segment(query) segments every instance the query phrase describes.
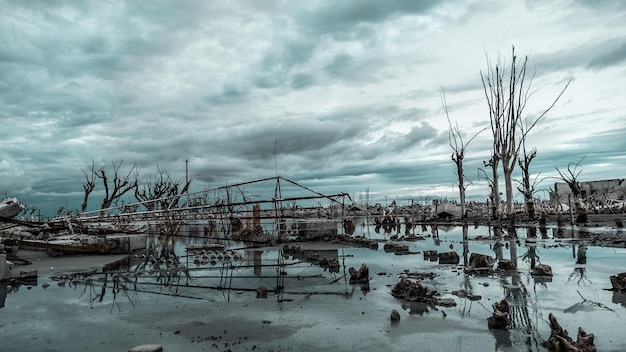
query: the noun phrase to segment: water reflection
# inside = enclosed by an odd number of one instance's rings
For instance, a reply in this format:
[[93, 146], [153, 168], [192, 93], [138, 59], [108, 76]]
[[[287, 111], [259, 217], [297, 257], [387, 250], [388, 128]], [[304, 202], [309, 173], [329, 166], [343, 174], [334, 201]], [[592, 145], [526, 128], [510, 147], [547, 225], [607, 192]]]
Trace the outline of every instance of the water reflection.
[[[424, 253], [418, 256], [411, 254], [400, 255], [364, 248], [354, 248], [330, 242], [320, 243], [290, 243], [286, 246], [258, 247], [257, 243], [227, 240], [214, 224], [181, 227], [177, 236], [155, 232], [149, 239], [147, 250], [105, 269], [101, 273], [59, 278], [65, 280], [64, 294], [77, 294], [88, 309], [103, 304], [112, 314], [143, 303], [141, 298], [150, 295], [217, 301], [253, 299], [245, 294], [264, 286], [280, 303], [299, 297], [301, 306], [311, 296], [341, 296], [341, 303], [331, 302], [319, 309], [329, 310], [336, 306], [350, 307], [346, 314], [365, 311], [364, 306], [381, 307], [377, 311], [400, 307], [411, 316], [440, 321], [443, 315], [437, 307], [423, 303], [392, 299], [388, 293], [405, 269], [432, 271], [437, 278], [424, 282], [448, 298], [451, 292], [460, 289], [480, 298], [476, 301], [454, 296], [458, 307], [444, 310], [449, 317], [444, 322], [461, 320], [476, 333], [484, 332], [489, 338], [486, 343], [495, 345], [496, 350], [508, 351], [515, 348], [536, 351], [547, 337], [540, 334], [545, 329], [545, 316], [552, 311], [560, 313], [579, 300], [576, 290], [606, 304], [623, 315], [626, 305], [625, 293], [596, 291], [608, 283], [608, 274], [620, 267], [626, 257], [624, 248], [608, 248], [613, 242], [597, 242], [590, 235], [559, 231], [543, 227], [512, 228], [508, 227], [493, 227], [445, 226], [434, 224], [415, 226], [405, 219], [405, 224], [389, 226], [390, 231], [365, 219], [356, 218], [338, 224], [348, 236], [360, 233], [382, 243], [394, 243], [392, 236], [402, 234], [397, 242], [408, 247], [407, 253]], [[456, 265], [439, 265], [436, 256], [426, 256], [427, 252], [443, 249], [460, 253], [466, 267], [471, 253], [490, 253], [498, 261], [510, 260], [514, 270], [498, 270], [485, 275], [466, 274]], [[486, 319], [491, 312], [490, 303], [504, 298], [509, 302], [513, 324], [509, 330], [487, 332]], [[349, 284], [349, 267], [358, 267], [364, 262], [373, 268], [369, 284]], [[530, 272], [540, 263], [549, 263], [555, 272], [554, 278], [531, 276]], [[22, 293], [0, 283], [0, 304], [10, 306], [12, 297]], [[584, 326], [590, 332], [614, 328], [599, 318], [590, 317], [595, 325]], [[559, 319], [571, 329], [576, 329], [577, 320], [573, 317]], [[433, 240], [409, 241], [410, 236], [419, 236]], [[418, 324], [404, 317], [400, 324]], [[583, 259], [595, 265], [573, 264]], [[566, 234], [568, 239], [562, 241], [558, 234]], [[569, 257], [574, 246], [575, 259]], [[286, 224], [285, 230], [289, 233], [290, 225]], [[228, 231], [241, 230], [234, 226]]]

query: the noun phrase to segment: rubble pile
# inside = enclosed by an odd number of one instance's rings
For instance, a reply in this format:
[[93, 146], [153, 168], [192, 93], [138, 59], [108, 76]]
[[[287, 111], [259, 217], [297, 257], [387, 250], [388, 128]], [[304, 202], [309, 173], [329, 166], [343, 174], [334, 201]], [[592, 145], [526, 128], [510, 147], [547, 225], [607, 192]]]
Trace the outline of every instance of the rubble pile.
[[403, 299], [407, 301], [420, 302], [426, 303], [432, 305], [437, 305], [452, 306], [456, 305], [453, 299], [437, 299], [438, 294], [437, 291], [433, 291], [422, 285], [420, 281], [412, 281], [403, 276], [400, 281], [395, 285], [391, 292], [392, 296]]

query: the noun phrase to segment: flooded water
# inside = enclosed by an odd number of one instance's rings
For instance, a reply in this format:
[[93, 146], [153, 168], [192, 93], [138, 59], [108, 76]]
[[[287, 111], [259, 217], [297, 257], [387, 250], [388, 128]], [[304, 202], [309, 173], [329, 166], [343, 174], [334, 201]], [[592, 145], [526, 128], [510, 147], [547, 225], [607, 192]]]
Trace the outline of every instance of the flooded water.
[[[124, 351], [141, 344], [162, 344], [165, 351], [359, 351], [363, 350], [378, 351], [541, 351], [550, 334], [548, 314], [554, 314], [563, 328], [575, 339], [578, 326], [593, 334], [598, 351], [625, 351], [626, 337], [623, 333], [626, 314], [626, 294], [612, 292], [609, 276], [626, 271], [626, 252], [622, 234], [610, 230], [595, 236], [588, 231], [547, 229], [517, 229], [515, 233], [484, 227], [419, 227], [405, 231], [377, 229], [365, 219], [356, 219], [353, 235], [378, 240], [378, 249], [354, 247], [332, 242], [298, 243], [301, 251], [289, 252], [282, 246], [252, 248], [250, 243], [209, 239], [195, 227], [178, 237], [155, 236], [148, 241], [152, 250], [107, 269], [106, 273], [63, 278], [39, 277], [36, 283], [14, 287], [0, 286], [0, 299], [4, 295], [4, 307], [0, 309], [1, 351]], [[423, 285], [456, 302], [454, 307], [435, 306], [393, 298], [391, 291], [403, 275], [411, 278], [413, 273], [434, 273], [422, 281]], [[512, 260], [518, 270], [485, 275], [465, 275], [463, 269], [471, 252]], [[511, 307], [513, 323], [509, 330], [489, 330], [486, 319], [493, 313], [492, 304], [506, 298]], [[423, 251], [456, 251], [461, 259], [458, 265], [442, 264], [424, 257]], [[364, 263], [369, 267], [370, 285], [349, 284], [348, 268], [359, 267]], [[384, 250], [384, 244], [396, 237], [409, 248], [409, 254], [398, 255]], [[550, 265], [554, 275], [550, 278], [533, 277], [531, 268], [540, 263]], [[452, 293], [459, 289], [477, 297], [471, 300]], [[268, 288], [267, 298], [257, 298], [257, 287]], [[395, 323], [390, 322], [391, 310], [399, 311], [401, 320]], [[221, 244], [225, 247], [186, 248], [206, 244]], [[586, 257], [586, 264], [576, 264], [583, 253]]]

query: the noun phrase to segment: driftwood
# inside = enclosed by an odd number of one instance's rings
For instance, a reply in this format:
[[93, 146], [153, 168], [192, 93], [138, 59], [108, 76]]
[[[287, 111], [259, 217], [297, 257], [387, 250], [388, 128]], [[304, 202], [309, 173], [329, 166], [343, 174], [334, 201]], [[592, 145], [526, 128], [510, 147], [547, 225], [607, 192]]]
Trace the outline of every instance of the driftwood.
[[573, 341], [571, 337], [569, 337], [568, 332], [561, 327], [556, 318], [551, 312], [549, 315], [549, 320], [551, 331], [550, 339], [544, 345], [549, 351], [564, 352], [596, 352], [596, 348], [594, 344], [594, 334], [587, 334], [580, 326], [578, 329], [578, 333], [576, 342]]

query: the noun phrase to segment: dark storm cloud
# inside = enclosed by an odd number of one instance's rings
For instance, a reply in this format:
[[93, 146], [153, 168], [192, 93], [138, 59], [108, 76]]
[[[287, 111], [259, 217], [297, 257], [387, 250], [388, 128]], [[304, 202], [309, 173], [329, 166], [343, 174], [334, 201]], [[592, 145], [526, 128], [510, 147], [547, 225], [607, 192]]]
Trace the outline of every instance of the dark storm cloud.
[[382, 2], [374, 0], [350, 0], [338, 3], [328, 2], [310, 12], [305, 10], [299, 13], [301, 23], [306, 25], [308, 29], [319, 34], [332, 33], [337, 33], [344, 34], [354, 30], [363, 24], [373, 24], [383, 22], [392, 17], [396, 16], [419, 15], [424, 15], [433, 8], [441, 4], [443, 2], [432, 0], [418, 1], [404, 0], [389, 2]]
[[[349, 1], [284, 2], [256, 1], [123, 1], [101, 2], [48, 1], [5, 1], [0, 4], [0, 58], [0, 190], [51, 206], [80, 198], [81, 167], [93, 160], [100, 165], [122, 160], [131, 165], [136, 163], [145, 176], [155, 173], [156, 165], [180, 177], [188, 159], [191, 174], [197, 175], [198, 187], [282, 174], [323, 188], [319, 191], [362, 190], [369, 185], [376, 194], [449, 190], [455, 179], [439, 88], [445, 86], [452, 117], [467, 135], [485, 125], [485, 105], [479, 73], [485, 66], [484, 50], [502, 50], [505, 57], [512, 44], [533, 48], [528, 54], [538, 73], [538, 83], [562, 86], [565, 79], [574, 78], [570, 96], [565, 96], [554, 117], [544, 122], [551, 135], [538, 134], [537, 170], [554, 171], [548, 160], [578, 160], [577, 155], [587, 152], [589, 164], [614, 163], [623, 147], [622, 139], [624, 107], [613, 95], [621, 89], [620, 65], [624, 63], [623, 4], [608, 1], [559, 4], [455, 1]], [[466, 162], [472, 178], [489, 146], [488, 137], [480, 137], [472, 145]], [[588, 138], [574, 131], [572, 126], [593, 118], [595, 128]], [[542, 18], [541, 32], [528, 31], [527, 22]], [[545, 148], [556, 140], [568, 149]]]
[[623, 64], [626, 60], [626, 37], [619, 41], [622, 45], [615, 45], [610, 47], [604, 52], [599, 53], [590, 60], [587, 67], [596, 69], [599, 68], [604, 68], [618, 65]]

